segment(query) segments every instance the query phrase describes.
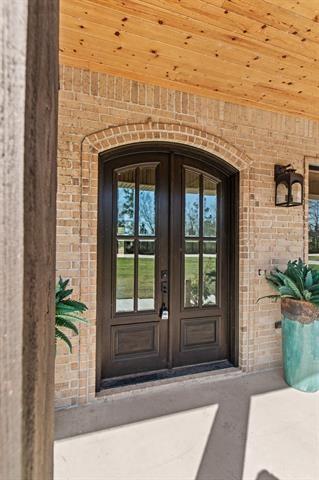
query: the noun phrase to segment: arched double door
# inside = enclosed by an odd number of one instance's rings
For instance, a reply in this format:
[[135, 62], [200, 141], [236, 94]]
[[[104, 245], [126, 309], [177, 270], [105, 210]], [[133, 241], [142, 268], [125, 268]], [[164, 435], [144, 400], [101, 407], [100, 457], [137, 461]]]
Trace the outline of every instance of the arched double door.
[[237, 248], [237, 205], [238, 175], [234, 169], [219, 159], [196, 149], [158, 143], [115, 149], [100, 156], [99, 190], [98, 287], [98, 379], [227, 359], [236, 362]]

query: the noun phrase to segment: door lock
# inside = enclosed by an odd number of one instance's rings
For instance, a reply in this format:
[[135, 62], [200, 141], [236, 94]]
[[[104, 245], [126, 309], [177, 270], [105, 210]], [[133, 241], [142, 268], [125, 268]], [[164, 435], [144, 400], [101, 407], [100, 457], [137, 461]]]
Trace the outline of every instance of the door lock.
[[168, 292], [168, 282], [166, 281], [162, 282], [161, 283], [161, 291], [163, 294], [167, 294]]

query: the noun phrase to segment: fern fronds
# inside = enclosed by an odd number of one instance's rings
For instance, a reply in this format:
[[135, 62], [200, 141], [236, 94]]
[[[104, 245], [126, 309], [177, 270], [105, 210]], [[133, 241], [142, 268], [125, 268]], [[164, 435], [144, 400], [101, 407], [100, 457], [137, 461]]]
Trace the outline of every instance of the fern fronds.
[[68, 298], [73, 293], [73, 289], [67, 289], [70, 279], [64, 280], [60, 277], [56, 287], [56, 303], [55, 326], [56, 326], [55, 333], [56, 340], [59, 339], [67, 344], [72, 353], [72, 345], [70, 340], [68, 337], [60, 328], [68, 329], [72, 331], [77, 335], [79, 333], [75, 322], [82, 322], [87, 323], [86, 319], [81, 316], [75, 314], [81, 314], [87, 310], [87, 307], [84, 303]]

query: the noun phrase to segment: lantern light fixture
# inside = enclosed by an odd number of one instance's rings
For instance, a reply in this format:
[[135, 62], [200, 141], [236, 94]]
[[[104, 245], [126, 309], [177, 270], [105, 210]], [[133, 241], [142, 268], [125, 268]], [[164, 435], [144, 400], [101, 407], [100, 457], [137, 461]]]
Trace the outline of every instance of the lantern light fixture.
[[281, 165], [275, 165], [274, 175], [276, 187], [275, 188], [275, 206], [281, 206], [286, 207], [299, 206], [303, 204], [304, 190], [304, 179], [303, 175], [296, 173], [296, 169], [293, 168], [291, 164], [285, 166]]

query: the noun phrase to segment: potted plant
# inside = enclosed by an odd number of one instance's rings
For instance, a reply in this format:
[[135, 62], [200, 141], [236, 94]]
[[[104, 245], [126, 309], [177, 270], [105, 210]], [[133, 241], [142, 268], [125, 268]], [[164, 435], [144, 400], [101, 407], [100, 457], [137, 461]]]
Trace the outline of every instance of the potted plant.
[[281, 298], [282, 326], [282, 344], [284, 377], [287, 384], [299, 390], [307, 392], [314, 392], [319, 390], [319, 271], [312, 268], [300, 260], [289, 261], [286, 270], [282, 271], [277, 268], [266, 277], [268, 281], [277, 291], [277, 295], [269, 295], [260, 298]]
[[68, 329], [78, 334], [78, 329], [74, 322], [78, 321], [88, 323], [84, 318], [77, 315], [79, 313], [81, 314], [87, 310], [87, 306], [83, 303], [74, 300], [68, 297], [73, 294], [73, 289], [67, 289], [70, 279], [64, 280], [60, 277], [56, 287], [56, 302], [55, 325], [55, 340], [60, 339], [67, 344], [72, 353], [72, 345], [70, 340], [66, 334], [61, 329], [61, 327]]

